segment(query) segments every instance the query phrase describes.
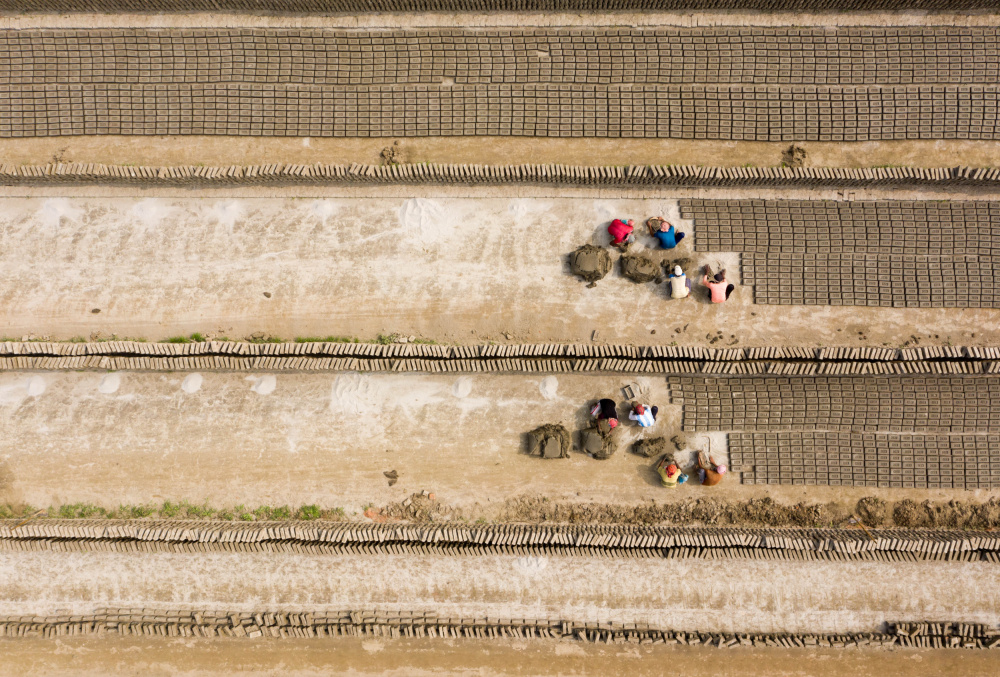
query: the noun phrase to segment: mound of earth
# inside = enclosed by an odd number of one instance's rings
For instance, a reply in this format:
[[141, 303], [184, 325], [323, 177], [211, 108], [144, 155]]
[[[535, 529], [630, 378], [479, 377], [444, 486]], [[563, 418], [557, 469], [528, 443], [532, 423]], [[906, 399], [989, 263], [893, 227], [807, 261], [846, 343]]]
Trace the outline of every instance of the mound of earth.
[[602, 460], [608, 459], [614, 454], [617, 449], [617, 436], [616, 429], [604, 435], [597, 427], [584, 429], [580, 434], [581, 444], [581, 448], [595, 459]]
[[565, 427], [559, 424], [546, 424], [528, 433], [528, 454], [537, 455], [543, 458], [567, 458], [572, 445], [570, 433]]
[[570, 266], [573, 273], [588, 282], [593, 283], [604, 278], [612, 268], [611, 257], [606, 249], [589, 244], [581, 247], [570, 254]]
[[893, 521], [897, 526], [906, 527], [924, 527], [929, 525], [931, 521], [928, 508], [929, 502], [921, 505], [910, 499], [904, 499], [895, 505], [893, 512]]
[[876, 497], [867, 496], [859, 500], [856, 506], [856, 514], [858, 518], [865, 525], [869, 527], [877, 527], [882, 525], [886, 518], [887, 514], [887, 502]]
[[662, 437], [646, 438], [635, 441], [631, 452], [642, 457], [650, 458], [662, 455], [667, 452], [667, 441]]
[[638, 254], [634, 255], [623, 255], [621, 258], [622, 274], [637, 283], [646, 283], [654, 280], [658, 282], [662, 281], [661, 269], [658, 263], [649, 257]]

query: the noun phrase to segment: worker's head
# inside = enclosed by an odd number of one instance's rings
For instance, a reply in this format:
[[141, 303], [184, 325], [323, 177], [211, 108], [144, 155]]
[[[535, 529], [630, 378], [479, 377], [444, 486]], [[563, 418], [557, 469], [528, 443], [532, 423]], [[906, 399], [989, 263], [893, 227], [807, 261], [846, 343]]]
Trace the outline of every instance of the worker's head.
[[672, 475], [676, 473], [678, 469], [676, 465], [672, 463], [667, 466], [666, 471], [668, 475]]
[[717, 282], [724, 282], [725, 280], [725, 276], [724, 272], [719, 272], [714, 275], [714, 280]]
[[683, 275], [683, 271], [681, 267], [681, 266], [678, 265], [674, 267], [673, 271], [675, 276], [679, 276]]
[[670, 227], [671, 227], [670, 224], [665, 221], [661, 221], [659, 229], [661, 232], [665, 232], [669, 231]]
[[724, 465], [716, 465], [716, 469], [715, 467], [716, 472], [720, 475], [725, 474], [727, 471], [727, 467]]
[[634, 404], [635, 412], [639, 415], [643, 415], [645, 412], [645, 408], [643, 405], [639, 404]]
[[628, 219], [627, 221], [627, 225], [632, 226], [634, 226], [634, 220], [632, 219]]
[[610, 428], [613, 429], [618, 426], [618, 420], [614, 418], [608, 418], [607, 421]]

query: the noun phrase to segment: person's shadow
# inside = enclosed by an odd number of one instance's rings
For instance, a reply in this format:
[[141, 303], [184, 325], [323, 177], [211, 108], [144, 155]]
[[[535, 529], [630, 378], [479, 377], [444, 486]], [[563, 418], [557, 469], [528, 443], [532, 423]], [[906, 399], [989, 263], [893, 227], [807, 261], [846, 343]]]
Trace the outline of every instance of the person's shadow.
[[663, 487], [659, 474], [656, 470], [657, 463], [663, 458], [663, 454], [652, 458], [634, 457], [641, 460], [636, 466], [636, 471], [640, 478], [644, 480], [648, 485]]

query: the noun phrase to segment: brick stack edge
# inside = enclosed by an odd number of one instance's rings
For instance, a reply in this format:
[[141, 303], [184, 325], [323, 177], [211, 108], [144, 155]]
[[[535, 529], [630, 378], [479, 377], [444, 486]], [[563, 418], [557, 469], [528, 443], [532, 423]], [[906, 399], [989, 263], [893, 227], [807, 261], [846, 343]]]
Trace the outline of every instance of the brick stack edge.
[[880, 632], [829, 634], [698, 632], [662, 630], [643, 623], [597, 622], [544, 619], [444, 617], [434, 612], [406, 610], [363, 610], [292, 612], [279, 610], [241, 611], [156, 609], [144, 608], [105, 608], [91, 614], [69, 615], [0, 617], [0, 637], [26, 637], [55, 638], [80, 635], [265, 638], [376, 637], [394, 638], [411, 637], [497, 639], [522, 639], [535, 638], [611, 644], [676, 644], [714, 648], [745, 646], [797, 648], [894, 647], [985, 649], [1000, 648], [1000, 631], [987, 624], [951, 622], [887, 622]]
[[27, 12], [157, 12], [218, 11], [325, 12], [341, 12], [494, 11], [662, 11], [685, 10], [810, 11], [826, 11], [831, 12], [895, 10], [952, 11], [996, 8], [995, 0], [0, 0], [0, 10]]
[[1000, 186], [1000, 169], [971, 167], [937, 168], [857, 168], [722, 167], [641, 165], [619, 166], [580, 166], [553, 164], [486, 165], [437, 163], [378, 165], [354, 164], [286, 164], [206, 166], [202, 165], [170, 166], [131, 166], [94, 163], [53, 163], [42, 165], [16, 165], [0, 162], [0, 185], [22, 185], [62, 183], [85, 183], [139, 185], [253, 185], [450, 184], [473, 185], [521, 184], [665, 187], [850, 187], [865, 188], [918, 187], [929, 188], [962, 186], [993, 188]]

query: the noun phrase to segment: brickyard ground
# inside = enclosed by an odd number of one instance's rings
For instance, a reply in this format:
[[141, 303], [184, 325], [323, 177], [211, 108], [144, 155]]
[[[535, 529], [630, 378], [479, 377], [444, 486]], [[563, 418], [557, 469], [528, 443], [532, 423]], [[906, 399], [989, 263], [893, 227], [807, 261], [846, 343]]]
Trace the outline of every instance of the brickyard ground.
[[[694, 251], [699, 225], [679, 217], [681, 199], [996, 202], [997, 194], [985, 190], [595, 189], [574, 186], [144, 188], [70, 186], [0, 187], [0, 338], [63, 340], [190, 337], [267, 340], [330, 336], [371, 341], [397, 336], [461, 345], [561, 342], [699, 346], [1000, 346], [1000, 316], [995, 308], [764, 305], [741, 283], [740, 253]], [[974, 489], [850, 486], [831, 463], [806, 487], [775, 471], [776, 484], [741, 484], [739, 467], [718, 487], [662, 488], [649, 460], [629, 452], [642, 435], [683, 436], [679, 458], [690, 464], [696, 447], [732, 461], [727, 434], [741, 429], [732, 402], [670, 401], [672, 377], [617, 374], [455, 374], [198, 372], [6, 371], [0, 372], [0, 508], [79, 512], [170, 504], [223, 508], [239, 519], [256, 508], [315, 505], [340, 520], [629, 524], [681, 513], [685, 523], [713, 524], [723, 505], [767, 500], [814, 526], [847, 527], [863, 498], [884, 509], [879, 526], [907, 526], [914, 511], [941, 527], [969, 525], [940, 516], [992, 501], [978, 527], [996, 527], [1000, 482]], [[889, 620], [1000, 623], [995, 561], [823, 561], [428, 554], [420, 555], [60, 551], [56, 545], [0, 549], [0, 616], [85, 614], [102, 607], [259, 610], [406, 609], [459, 617], [548, 617], [724, 632], [874, 632]], [[63, 636], [55, 639], [0, 637], [0, 675], [137, 673], [142, 674], [583, 674], [995, 675], [997, 650], [710, 648], [506, 639], [215, 639]], [[397, 162], [779, 165], [788, 142], [693, 139], [192, 137], [188, 136], [59, 136], [0, 140], [0, 163], [99, 162], [122, 164], [379, 163], [381, 151], [399, 139]], [[142, 15], [11, 15], [0, 18], [3, 29], [136, 27], [351, 28], [762, 26], [998, 26], [997, 15], [904, 13], [839, 15], [730, 13], [624, 14], [269, 16], [188, 14]], [[726, 268], [738, 291], [721, 307], [697, 298], [671, 302], [662, 284], [633, 284], [615, 270], [591, 289], [570, 274], [566, 256], [581, 244], [607, 245], [607, 222], [622, 215], [640, 225], [637, 250], [664, 261], [683, 259], [689, 275], [705, 264]], [[588, 424], [587, 403], [637, 381], [661, 414], [651, 434], [625, 425], [616, 454], [600, 462], [575, 449], [567, 459], [548, 461], [524, 455], [524, 433], [544, 423], [561, 423], [574, 432]], [[847, 143], [804, 141], [809, 166], [826, 167], [994, 165], [999, 141], [913, 138]], [[997, 375], [949, 376], [930, 396], [941, 430], [916, 432], [922, 441], [973, 440], [968, 458], [990, 471], [998, 408], [988, 395]], [[914, 433], [916, 404], [902, 401], [897, 411], [875, 396], [897, 392], [866, 375], [857, 378], [871, 385], [871, 412], [899, 411], [899, 425], [881, 420], [875, 435]], [[690, 235], [674, 252], [656, 251], [640, 223], [654, 214], [667, 216]], [[789, 404], [776, 397], [772, 411], [795, 418], [823, 418], [804, 397]], [[852, 410], [833, 392], [858, 420], [834, 421], [860, 435], [866, 398]], [[878, 474], [878, 457], [843, 462]], [[815, 394], [822, 386], [805, 378], [793, 381]], [[790, 433], [776, 415], [770, 432]]]

